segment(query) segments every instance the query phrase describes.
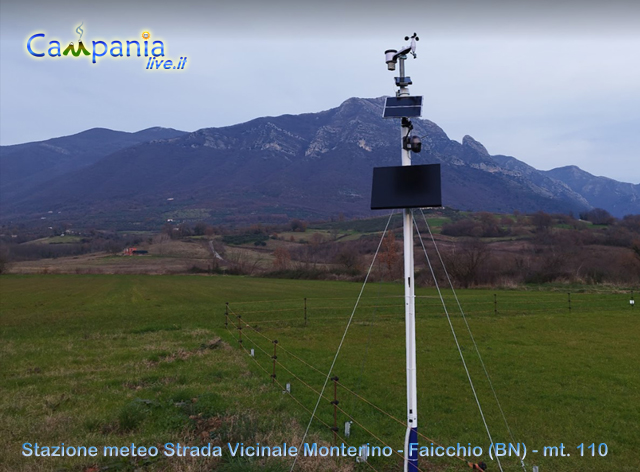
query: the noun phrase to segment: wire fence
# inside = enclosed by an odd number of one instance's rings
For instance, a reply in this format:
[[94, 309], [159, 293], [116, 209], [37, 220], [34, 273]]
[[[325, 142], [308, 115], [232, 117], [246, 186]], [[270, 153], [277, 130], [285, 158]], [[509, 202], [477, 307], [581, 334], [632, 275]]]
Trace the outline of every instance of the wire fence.
[[[338, 444], [356, 448], [360, 454], [363, 446], [378, 445], [390, 453], [385, 457], [360, 457], [362, 466], [372, 470], [388, 469], [390, 462], [398, 466], [405, 458], [396, 445], [403, 444], [407, 422], [368, 398], [359, 389], [360, 381], [349, 386], [337, 374], [330, 378], [334, 388], [321, 393], [323, 383], [327, 377], [327, 372], [305, 359], [302, 354], [278, 339], [276, 333], [283, 329], [325, 326], [349, 319], [353, 298], [306, 297], [275, 300], [247, 301], [228, 303], [224, 306], [225, 325], [233, 339], [254, 362], [275, 387], [284, 393], [307, 414], [317, 420], [316, 429]], [[462, 299], [467, 317], [505, 317], [551, 315], [588, 316], [594, 314], [619, 313], [623, 310], [634, 310], [633, 293], [606, 294], [571, 292], [472, 292]], [[374, 313], [359, 323], [404, 322], [404, 295], [379, 295], [372, 298], [363, 298], [357, 308], [359, 313]], [[446, 317], [440, 297], [423, 295], [415, 297], [416, 319]], [[465, 469], [481, 470], [477, 458], [454, 456]], [[436, 440], [418, 431], [419, 438], [434, 446], [445, 447]], [[319, 396], [321, 402], [315, 415], [310, 407]], [[513, 463], [514, 470], [519, 466]]]
[[[361, 448], [365, 445], [375, 444], [388, 449], [389, 455], [385, 457], [368, 457], [363, 466], [375, 471], [379, 467], [387, 468], [390, 461], [401, 464], [405, 457], [398, 450], [397, 444], [403, 444], [403, 437], [407, 427], [407, 422], [383, 408], [343, 382], [337, 374], [330, 378], [333, 385], [333, 393], [326, 391], [321, 395], [321, 406], [314, 417], [327, 437], [332, 437], [335, 444], [342, 443], [349, 447]], [[309, 406], [320, 394], [320, 389], [328, 373], [295, 353], [280, 340], [264, 333], [254, 321], [249, 322], [247, 314], [253, 318], [260, 313], [276, 313], [273, 309], [262, 311], [251, 309], [247, 311], [236, 311], [235, 303], [225, 305], [225, 324], [234, 341], [271, 381], [273, 385], [289, 397], [308, 414], [313, 414]], [[481, 470], [476, 457], [454, 456], [465, 469]], [[403, 312], [403, 304], [386, 305], [372, 304], [370, 308], [389, 308]], [[445, 447], [439, 442], [418, 431], [419, 437], [434, 446]], [[295, 318], [285, 318], [280, 321], [301, 324], [305, 318], [299, 316]], [[311, 311], [313, 305], [308, 297], [302, 306]], [[332, 309], [338, 311], [343, 307], [339, 306], [329, 307], [320, 305], [321, 310]], [[322, 319], [338, 320], [346, 317], [333, 316]], [[259, 323], [273, 322], [278, 320], [264, 320]], [[243, 302], [242, 308], [252, 305]], [[399, 320], [404, 316], [392, 315]], [[287, 302], [299, 302], [299, 300], [287, 300]], [[316, 322], [320, 318], [308, 318]], [[317, 300], [326, 302], [327, 298]]]
[[[498, 292], [480, 297], [474, 293], [469, 299], [463, 299], [466, 316], [521, 316], [545, 314], [566, 314], [613, 313], [622, 310], [634, 310], [635, 306], [632, 293], [607, 294], [570, 292]], [[338, 321], [348, 319], [350, 311], [353, 307], [349, 298], [308, 298], [237, 302], [233, 303], [245, 318], [255, 324], [264, 325], [297, 326], [301, 324], [307, 325], [319, 321], [324, 322], [333, 320]], [[375, 310], [377, 320], [404, 320], [404, 296], [380, 296], [373, 300], [363, 299], [357, 309], [359, 313]], [[417, 296], [415, 301], [417, 319], [446, 316], [438, 296]], [[449, 301], [445, 293], [445, 301]]]

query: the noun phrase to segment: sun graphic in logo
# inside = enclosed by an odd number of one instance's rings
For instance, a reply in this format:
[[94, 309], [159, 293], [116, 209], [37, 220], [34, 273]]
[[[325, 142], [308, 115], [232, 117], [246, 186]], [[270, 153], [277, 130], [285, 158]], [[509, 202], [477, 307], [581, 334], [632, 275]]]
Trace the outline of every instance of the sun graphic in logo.
[[142, 38], [146, 40], [150, 38], [150, 33], [148, 31], [144, 31], [142, 34]]

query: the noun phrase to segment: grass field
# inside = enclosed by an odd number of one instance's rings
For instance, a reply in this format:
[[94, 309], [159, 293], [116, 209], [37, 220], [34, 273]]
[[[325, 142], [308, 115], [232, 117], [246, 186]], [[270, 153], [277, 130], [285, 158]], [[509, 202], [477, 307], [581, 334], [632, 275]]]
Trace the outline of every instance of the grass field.
[[61, 235], [59, 236], [54, 236], [46, 238], [38, 239], [30, 241], [24, 244], [63, 244], [76, 243], [80, 242], [83, 238], [78, 236]]
[[[169, 441], [191, 444], [236, 442], [271, 444], [299, 442], [307, 422], [324, 377], [308, 365], [326, 373], [360, 289], [360, 284], [228, 277], [171, 276], [46, 275], [0, 277], [0, 439], [5, 447], [0, 456], [0, 470], [239, 470], [288, 470], [291, 460], [181, 459], [26, 458], [20, 455], [22, 442], [44, 445], [159, 445]], [[627, 292], [571, 293], [571, 310], [566, 290], [491, 291], [469, 290], [458, 293], [515, 438], [528, 446], [527, 468], [538, 464], [541, 471], [637, 471], [640, 467], [640, 311], [630, 308]], [[404, 331], [401, 285], [373, 284], [366, 288], [333, 373], [340, 377], [338, 424], [354, 419], [350, 444], [402, 446], [403, 426], [371, 404], [402, 421], [405, 414]], [[487, 450], [489, 443], [447, 322], [434, 289], [419, 289], [417, 303], [419, 410], [420, 432], [444, 445], [471, 444]], [[460, 316], [450, 302], [453, 322], [495, 442], [509, 442], [509, 437]], [[331, 384], [312, 428], [312, 440], [331, 442], [333, 436], [321, 422], [333, 425], [333, 388]], [[348, 460], [299, 461], [302, 470], [371, 470], [369, 466]], [[468, 469], [460, 460], [422, 460], [421, 470], [451, 471]], [[607, 443], [607, 457], [580, 457], [576, 447], [586, 445]], [[370, 460], [374, 470], [402, 470], [398, 455]], [[277, 382], [291, 385], [291, 399], [271, 379], [273, 340], [278, 339]], [[530, 450], [564, 444], [570, 457], [546, 458]], [[504, 458], [503, 470], [522, 470], [515, 459]], [[245, 322], [240, 348], [236, 314]], [[225, 329], [225, 301], [230, 303], [229, 326]], [[489, 470], [500, 470], [485, 454], [479, 459], [489, 463]], [[307, 301], [307, 326], [304, 321], [304, 297]], [[255, 359], [244, 350], [255, 349]]]

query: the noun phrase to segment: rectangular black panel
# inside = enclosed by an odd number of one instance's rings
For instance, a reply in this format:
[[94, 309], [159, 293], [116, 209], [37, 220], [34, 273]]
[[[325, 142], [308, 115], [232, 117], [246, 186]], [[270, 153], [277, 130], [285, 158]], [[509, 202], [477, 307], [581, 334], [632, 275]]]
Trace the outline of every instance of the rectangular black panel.
[[426, 165], [383, 167], [374, 168], [371, 203], [371, 210], [409, 208], [442, 207], [440, 164]]
[[422, 104], [423, 96], [407, 96], [403, 97], [386, 97], [383, 115], [384, 118], [397, 118], [406, 117], [408, 118], [421, 116]]
[[387, 97], [386, 99], [385, 106], [389, 107], [408, 106], [422, 106], [423, 96], [402, 96], [400, 97]]
[[390, 108], [385, 108], [383, 118], [400, 118], [405, 117], [409, 118], [420, 117], [421, 113], [421, 107], [392, 107]]

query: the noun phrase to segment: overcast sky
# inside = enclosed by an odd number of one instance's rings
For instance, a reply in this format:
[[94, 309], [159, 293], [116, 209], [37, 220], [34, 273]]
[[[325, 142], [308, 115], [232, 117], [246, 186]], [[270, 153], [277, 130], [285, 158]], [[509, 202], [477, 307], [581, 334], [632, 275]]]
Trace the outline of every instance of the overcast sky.
[[[424, 118], [434, 121], [453, 139], [460, 141], [467, 133], [484, 144], [491, 154], [510, 154], [542, 170], [574, 163], [591, 173], [640, 184], [640, 1], [569, 1], [385, 1], [185, 1], [170, 3], [161, 1], [0, 1], [0, 142], [4, 145], [45, 139], [76, 133], [96, 126], [131, 132], [158, 125], [187, 131], [234, 124], [261, 116], [315, 112], [335, 107], [351, 96], [372, 97], [394, 94], [393, 73], [386, 70], [384, 49], [401, 47], [405, 34], [419, 33], [418, 58], [407, 61], [407, 70], [414, 83], [410, 92], [425, 96]], [[27, 39], [36, 32], [47, 34], [35, 44], [44, 51], [51, 40], [77, 43], [76, 27], [83, 23], [83, 41], [90, 49], [92, 40], [139, 40], [143, 30], [164, 42], [166, 59], [188, 58], [185, 70], [145, 70], [146, 58], [102, 58], [94, 65], [89, 57], [34, 58], [26, 50]]]

